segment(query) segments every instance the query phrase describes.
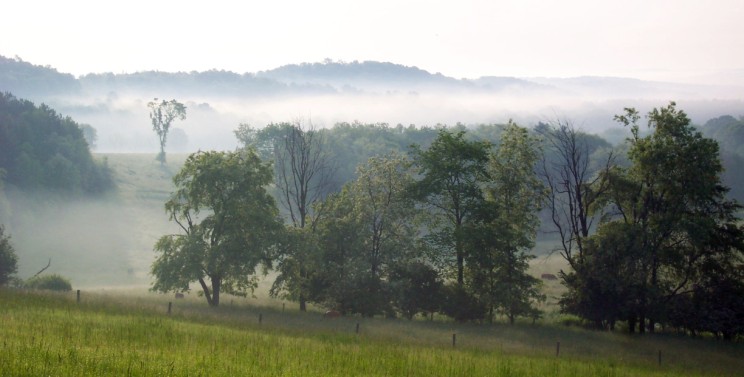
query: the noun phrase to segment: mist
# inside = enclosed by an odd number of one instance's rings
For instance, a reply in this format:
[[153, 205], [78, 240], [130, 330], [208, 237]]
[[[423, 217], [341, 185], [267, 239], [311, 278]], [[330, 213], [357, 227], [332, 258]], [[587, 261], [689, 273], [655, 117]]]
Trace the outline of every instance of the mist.
[[[160, 236], [179, 231], [168, 219], [162, 207], [169, 193], [170, 172], [165, 171], [159, 176], [146, 177], [159, 169], [159, 164], [153, 164], [153, 169], [143, 173], [128, 172], [116, 166], [121, 161], [113, 159], [117, 183], [123, 185], [114, 192], [102, 197], [82, 197], [74, 199], [63, 197], [56, 193], [40, 192], [23, 192], [7, 186], [5, 195], [9, 204], [0, 220], [5, 226], [18, 257], [18, 275], [22, 280], [31, 277], [51, 260], [51, 264], [44, 274], [59, 274], [69, 279], [74, 287], [148, 287], [151, 279], [149, 275], [150, 266], [154, 258], [153, 246]], [[138, 182], [138, 175], [162, 187], [158, 190], [144, 184], [139, 188], [132, 187], [133, 182]], [[126, 179], [130, 187], [121, 178], [122, 174], [132, 175]], [[147, 155], [146, 160], [154, 159], [154, 155]]]
[[268, 96], [229, 97], [181, 95], [164, 96], [149, 92], [110, 95], [103, 99], [90, 97], [56, 98], [48, 102], [63, 114], [94, 127], [98, 135], [95, 152], [104, 153], [149, 153], [157, 151], [159, 147], [148, 116], [147, 102], [155, 98], [174, 98], [187, 106], [186, 120], [174, 122], [166, 147], [167, 152], [182, 153], [200, 150], [231, 150], [239, 146], [233, 132], [243, 122], [259, 129], [270, 123], [291, 121], [298, 118], [311, 119], [316, 126], [330, 127], [339, 122], [381, 123], [423, 126], [466, 124], [502, 124], [511, 119], [524, 126], [531, 127], [540, 122], [548, 122], [558, 119], [569, 120], [586, 131], [600, 135], [615, 133], [620, 126], [612, 120], [614, 115], [622, 113], [625, 107], [634, 107], [643, 113], [674, 100], [698, 126], [712, 118], [727, 114], [740, 116], [744, 101], [723, 89], [719, 96], [704, 97], [701, 92], [689, 93], [689, 86], [675, 92], [668, 89], [652, 95], [626, 97], [609, 93], [603, 96], [597, 88], [585, 93], [575, 91], [557, 92], [552, 89], [493, 92], [460, 92], [448, 93], [442, 90], [432, 90], [425, 92], [346, 93]]
[[[30, 193], [6, 188], [6, 198], [0, 202], [0, 223], [5, 223], [19, 258], [19, 277], [27, 279], [53, 259], [47, 273], [60, 273], [78, 287], [148, 287], [151, 281], [149, 270], [155, 255], [152, 248], [159, 237], [180, 230], [167, 217], [162, 207], [173, 189], [171, 179], [188, 153], [200, 150], [233, 150], [239, 146], [234, 132], [241, 123], [260, 128], [272, 123], [309, 119], [318, 127], [332, 127], [338, 122], [380, 123], [422, 126], [500, 124], [513, 120], [522, 126], [531, 127], [540, 122], [568, 121], [584, 131], [597, 134], [617, 145], [630, 134], [612, 119], [627, 107], [634, 107], [642, 114], [675, 100], [697, 126], [721, 115], [742, 115], [744, 89], [736, 86], [665, 83], [617, 78], [581, 77], [572, 79], [489, 77], [472, 80], [458, 80], [412, 68], [388, 64], [364, 63], [325, 63], [323, 76], [302, 71], [303, 65], [253, 75], [211, 71], [203, 73], [175, 74], [144, 73], [125, 76], [107, 75], [74, 79], [75, 90], [42, 93], [31, 90], [23, 97], [38, 103], [44, 102], [59, 113], [96, 129], [97, 139], [93, 151], [98, 159], [106, 157], [114, 173], [117, 190], [102, 197], [69, 199], [48, 193]], [[147, 104], [155, 98], [176, 99], [187, 107], [186, 120], [173, 122], [166, 145], [168, 164], [163, 167], [154, 158], [159, 149], [158, 139], [151, 126]], [[379, 76], [330, 75], [336, 71], [351, 68]]]

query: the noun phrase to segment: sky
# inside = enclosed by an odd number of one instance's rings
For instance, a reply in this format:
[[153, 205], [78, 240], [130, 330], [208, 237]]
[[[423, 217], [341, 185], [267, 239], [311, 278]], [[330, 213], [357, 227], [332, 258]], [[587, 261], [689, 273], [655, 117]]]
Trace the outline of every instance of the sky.
[[0, 55], [19, 58], [37, 65], [48, 65], [62, 72], [78, 75], [103, 72], [128, 73], [149, 70], [190, 72], [217, 69], [242, 73], [273, 69], [282, 65], [306, 62], [372, 60], [398, 63], [458, 78], [489, 76], [540, 77], [615, 76], [664, 81], [726, 84], [733, 82], [744, 85], [744, 35], [741, 22], [744, 17], [744, 0], [463, 0], [447, 1], [367, 0], [175, 1], [25, 0], [5, 2], [0, 19]]

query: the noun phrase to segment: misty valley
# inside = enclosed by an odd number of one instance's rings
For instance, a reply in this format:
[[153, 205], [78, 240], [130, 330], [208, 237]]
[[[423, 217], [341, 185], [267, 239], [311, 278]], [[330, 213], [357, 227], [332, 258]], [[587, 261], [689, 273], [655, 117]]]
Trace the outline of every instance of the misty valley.
[[[386, 62], [328, 62], [285, 66], [269, 71], [241, 74], [226, 71], [72, 75], [0, 55], [0, 301], [6, 342], [0, 353], [0, 368], [14, 375], [190, 374], [237, 375], [275, 371], [280, 375], [512, 375], [509, 368], [521, 375], [734, 375], [744, 369], [744, 222], [744, 115], [734, 87], [673, 84], [630, 79], [586, 77], [572, 79], [485, 77], [466, 81]], [[212, 359], [200, 355], [211, 348]]]

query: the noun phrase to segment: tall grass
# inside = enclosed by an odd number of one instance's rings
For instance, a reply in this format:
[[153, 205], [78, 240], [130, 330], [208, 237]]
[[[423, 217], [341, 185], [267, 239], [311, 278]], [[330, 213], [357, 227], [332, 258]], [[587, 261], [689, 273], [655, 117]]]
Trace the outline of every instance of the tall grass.
[[[0, 320], [0, 373], [4, 376], [104, 376], [223, 376], [252, 375], [287, 376], [655, 376], [702, 375], [735, 375], [742, 367], [741, 346], [694, 340], [682, 340], [670, 338], [633, 338], [546, 326], [466, 325], [439, 322], [343, 319], [325, 321], [318, 313], [301, 313], [272, 308], [235, 305], [214, 310], [195, 302], [178, 302], [170, 316], [166, 315], [167, 303], [162, 298], [120, 302], [110, 297], [85, 294], [80, 305], [75, 302], [74, 295], [42, 294], [0, 290]], [[664, 360], [659, 367], [655, 354], [656, 347], [664, 347]], [[701, 356], [693, 357], [694, 353], [717, 357], [699, 366]], [[561, 355], [555, 357], [555, 339], [561, 339]], [[674, 356], [681, 349], [687, 347], [690, 355]], [[457, 346], [452, 348], [451, 335], [457, 332]], [[626, 357], [611, 356], [619, 349]], [[356, 323], [360, 323], [360, 334], [355, 333]], [[262, 314], [262, 323], [258, 323], [258, 313]]]

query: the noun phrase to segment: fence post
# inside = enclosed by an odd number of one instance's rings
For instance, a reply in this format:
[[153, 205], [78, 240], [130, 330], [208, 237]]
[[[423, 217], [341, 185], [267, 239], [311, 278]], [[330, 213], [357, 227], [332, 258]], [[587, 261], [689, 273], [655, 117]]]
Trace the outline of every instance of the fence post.
[[558, 357], [560, 352], [560, 341], [557, 341], [556, 346], [556, 357]]
[[658, 365], [661, 366], [662, 362], [662, 351], [660, 350], [658, 350]]
[[360, 324], [358, 323], [356, 323], [356, 327], [355, 332], [357, 334], [359, 334], [360, 326]]
[[77, 303], [80, 303], [81, 292], [78, 288], [77, 293], [77, 297], [76, 299]]
[[285, 310], [285, 303], [283, 303], [282, 306], [282, 312], [286, 311]]
[[455, 347], [456, 347], [456, 333], [453, 333], [452, 336], [452, 346]]
[[171, 313], [172, 306], [172, 302], [169, 302], [168, 305], [168, 309], [167, 314], [170, 315]]
[[258, 321], [260, 325], [262, 322], [262, 313], [259, 313]]

